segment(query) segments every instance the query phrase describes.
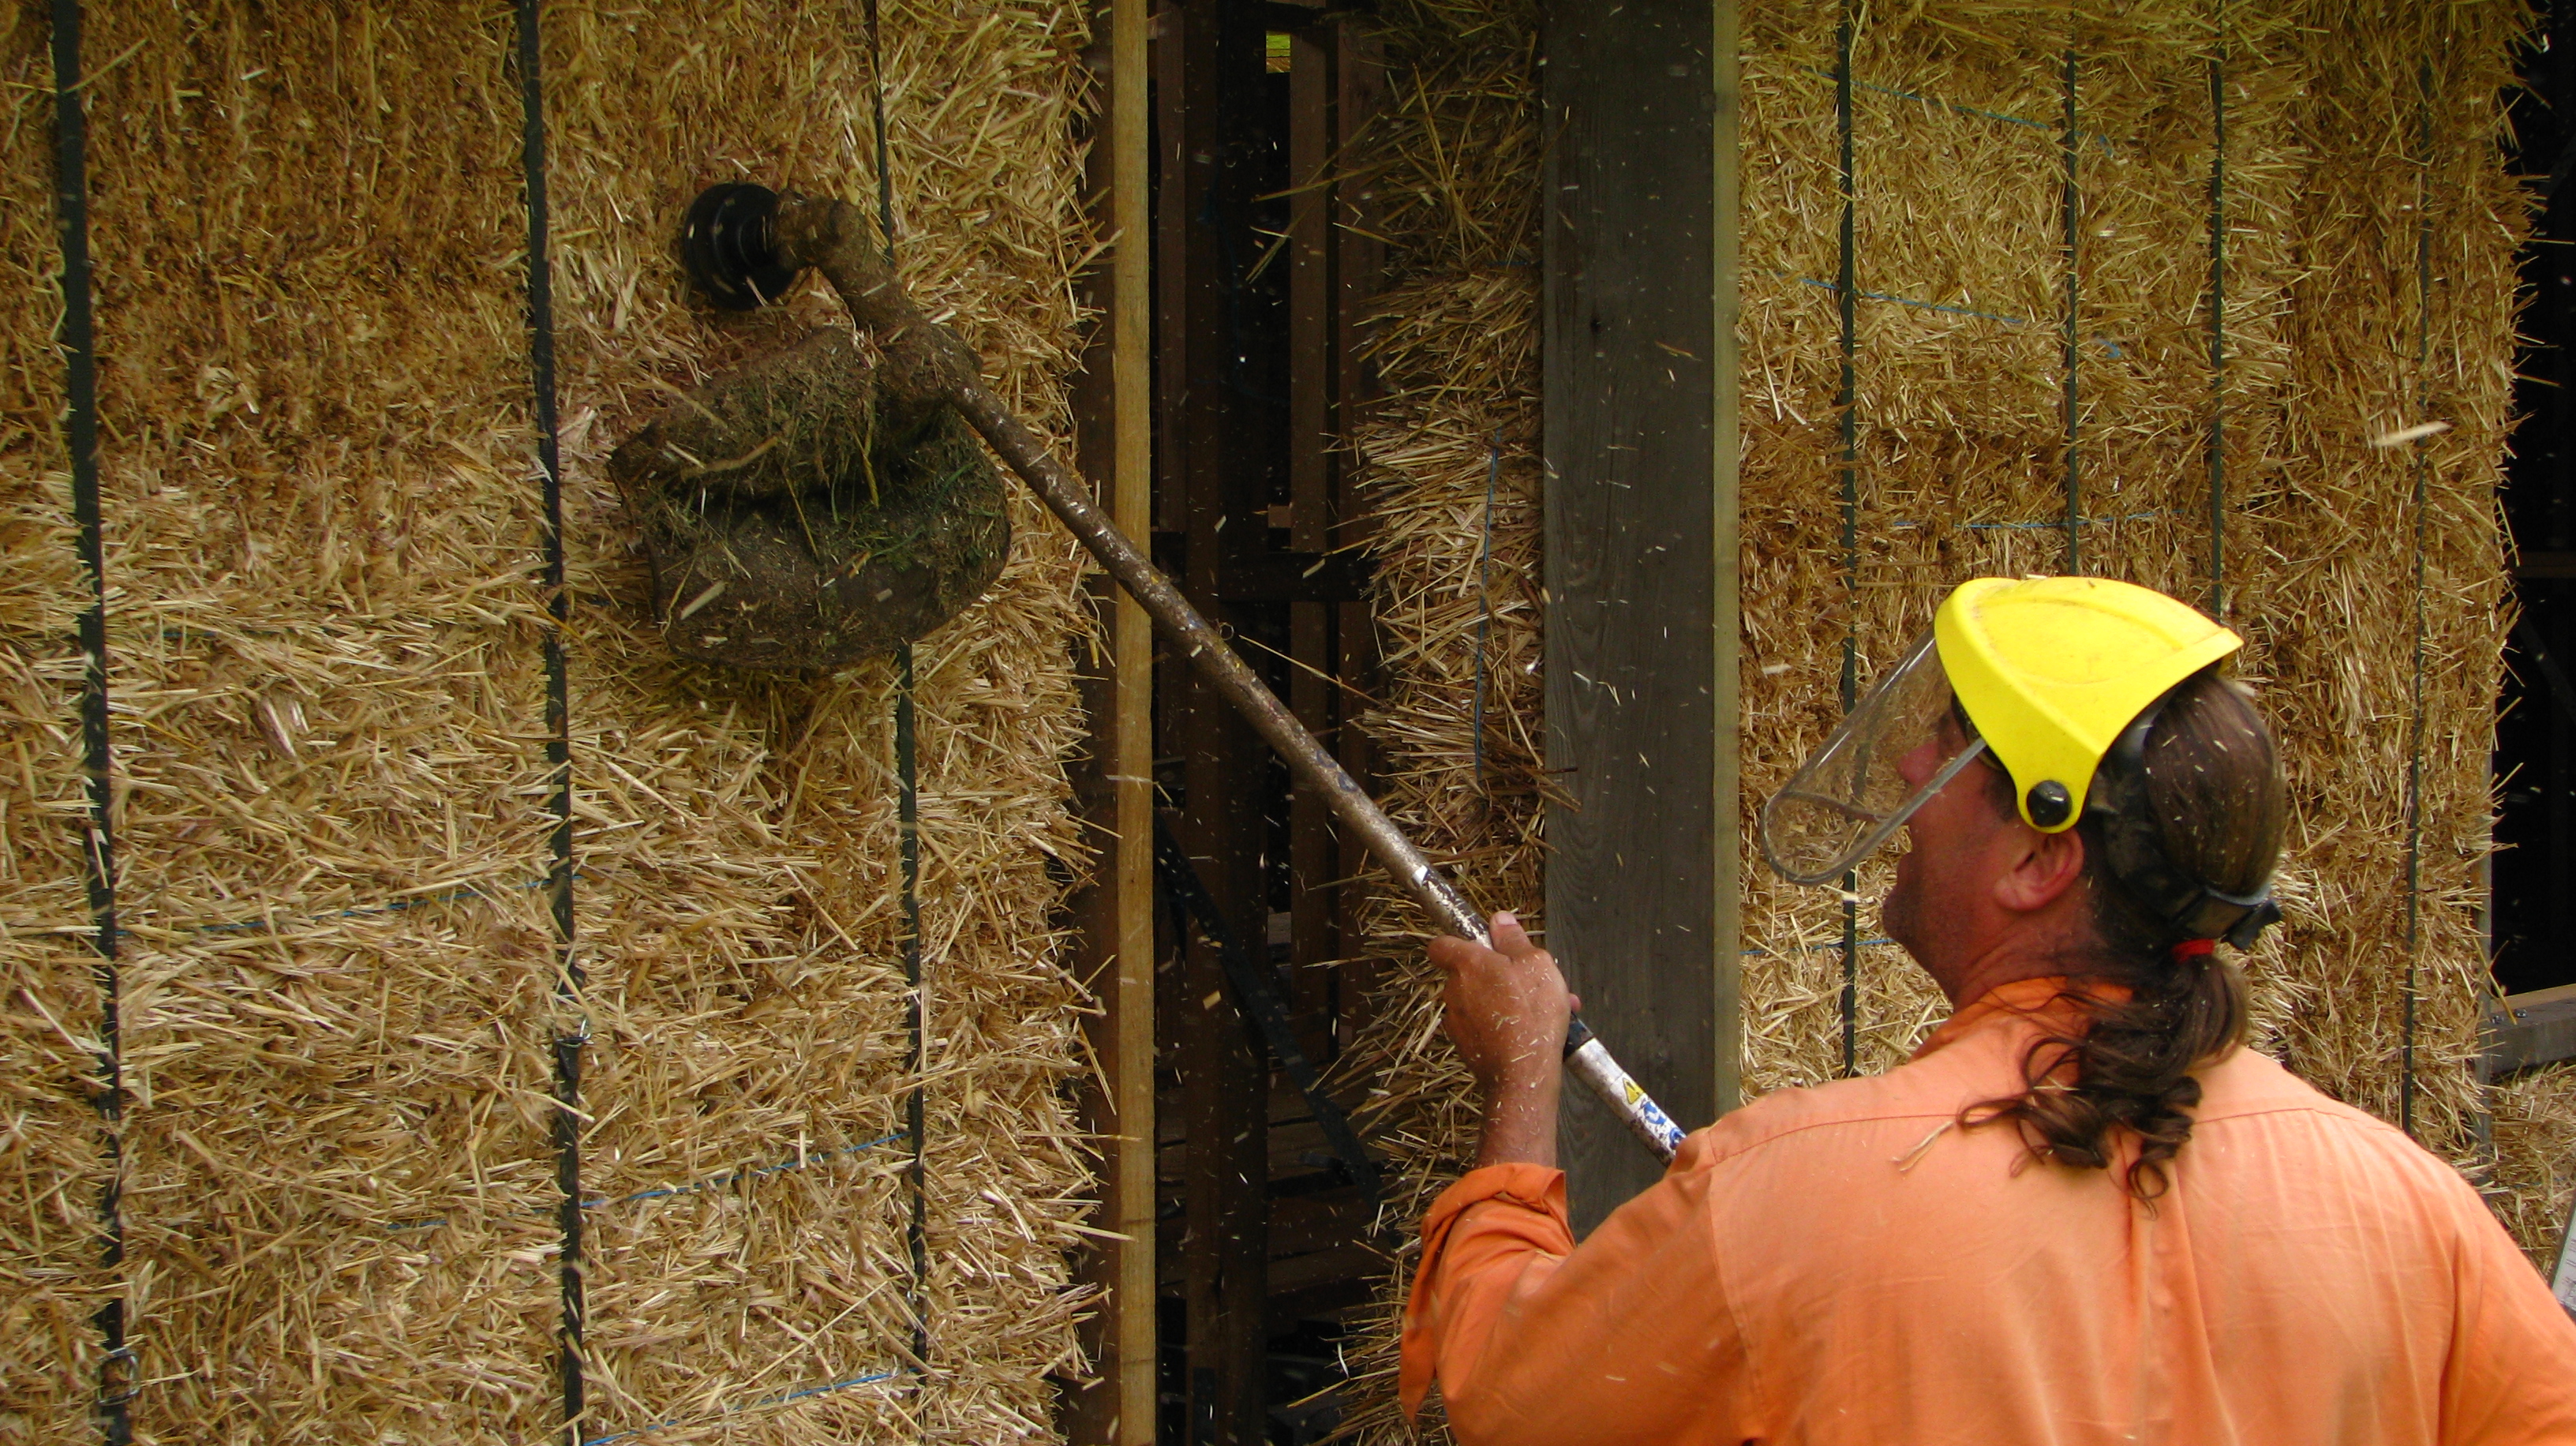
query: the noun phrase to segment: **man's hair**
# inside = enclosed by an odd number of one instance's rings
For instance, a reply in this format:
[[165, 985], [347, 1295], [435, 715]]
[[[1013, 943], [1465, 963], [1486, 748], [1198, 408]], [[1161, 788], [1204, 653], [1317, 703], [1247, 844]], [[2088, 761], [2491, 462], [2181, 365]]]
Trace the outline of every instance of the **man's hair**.
[[[2188, 1138], [2202, 1088], [2190, 1071], [2241, 1044], [2247, 1018], [2246, 990], [2238, 970], [2209, 951], [2174, 953], [2185, 937], [2141, 908], [2110, 872], [2100, 820], [2090, 815], [2077, 825], [2085, 853], [2082, 881], [2092, 903], [2092, 939], [2071, 966], [2062, 999], [2075, 1005], [2081, 1029], [2045, 1031], [2024, 1056], [2025, 1091], [1972, 1106], [1960, 1116], [1965, 1125], [2012, 1120], [2038, 1159], [2076, 1167], [2107, 1168], [2114, 1157], [2116, 1132], [2124, 1127], [2140, 1137], [2139, 1151], [2122, 1184], [2132, 1195], [2151, 1201], [2168, 1187], [2166, 1167]], [[2146, 798], [2168, 859], [2176, 869], [2225, 894], [2252, 895], [2267, 883], [2280, 853], [2288, 810], [2277, 748], [2248, 692], [2206, 668], [2170, 692], [2145, 741]], [[1996, 801], [2008, 816], [2016, 816], [2012, 780], [1994, 769]]]

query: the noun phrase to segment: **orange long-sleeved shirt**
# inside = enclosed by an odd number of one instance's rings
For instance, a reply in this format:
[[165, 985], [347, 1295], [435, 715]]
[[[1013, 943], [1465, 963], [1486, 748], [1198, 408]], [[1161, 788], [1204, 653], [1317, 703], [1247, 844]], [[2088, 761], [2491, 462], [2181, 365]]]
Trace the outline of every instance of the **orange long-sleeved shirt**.
[[1471, 1446], [1734, 1443], [2185, 1443], [2189, 1444], [2576, 1442], [2576, 1328], [2464, 1180], [2385, 1123], [2325, 1098], [2260, 1054], [2241, 1050], [2204, 1070], [2195, 1127], [2152, 1209], [2125, 1195], [2112, 1172], [2032, 1165], [2010, 1126], [1955, 1127], [1960, 1107], [2017, 1090], [2023, 1054], [2056, 980], [2007, 985], [1953, 1017], [1906, 1065], [1881, 1077], [1775, 1093], [1689, 1138], [1663, 1181], [1617, 1211], [1578, 1249], [1566, 1221], [1561, 1173], [1528, 1164], [1477, 1169], [1434, 1203], [1405, 1327], [1402, 1388], [1410, 1409], [1436, 1373], [1457, 1438]]

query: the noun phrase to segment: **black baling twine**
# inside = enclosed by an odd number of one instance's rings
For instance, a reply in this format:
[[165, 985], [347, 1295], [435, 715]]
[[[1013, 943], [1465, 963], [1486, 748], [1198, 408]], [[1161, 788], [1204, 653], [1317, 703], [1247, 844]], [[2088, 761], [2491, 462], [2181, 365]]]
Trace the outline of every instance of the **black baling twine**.
[[[83, 861], [100, 1011], [97, 1095], [105, 1173], [98, 1200], [102, 1267], [113, 1279], [125, 1261], [121, 1203], [122, 1163], [121, 995], [111, 783], [112, 751], [108, 726], [103, 537], [99, 476], [95, 346], [88, 239], [85, 134], [80, 53], [82, 8], [78, 0], [55, 0], [51, 35], [56, 101], [57, 207], [63, 310], [60, 338], [65, 370], [65, 440], [70, 462], [78, 555], [90, 595], [77, 620], [77, 641], [85, 659], [80, 714], [89, 807]], [[129, 1443], [132, 1351], [126, 1342], [124, 1300], [112, 1283], [94, 1318], [103, 1345], [94, 1410], [104, 1440], [114, 1446]]]
[[[2422, 842], [2422, 793], [2424, 765], [2426, 640], [2426, 530], [2431, 438], [2426, 435], [2415, 442], [2412, 495], [2413, 529], [2411, 712], [2405, 811], [2407, 832], [2405, 926], [2406, 970], [2404, 975], [2399, 1125], [2411, 1137], [2415, 1132]], [[2418, 65], [2418, 159], [2416, 193], [2417, 377], [2419, 417], [2429, 418], [2432, 410], [2430, 313], [2432, 285], [2431, 169], [2433, 164], [2432, 65], [2428, 55]]]
[[557, 1028], [552, 1041], [555, 1105], [552, 1121], [559, 1199], [560, 1382], [567, 1439], [576, 1442], [585, 1408], [584, 1343], [586, 1312], [580, 1154], [582, 1065], [589, 1027], [582, 1012], [586, 981], [575, 948], [568, 680], [563, 634], [568, 620], [549, 251], [549, 217], [541, 62], [540, 0], [516, 0], [517, 38], [523, 109], [522, 159], [528, 227], [526, 287], [536, 449], [543, 495], [542, 529], [548, 620], [543, 642], [547, 692], [545, 752], [551, 776], [551, 858], [546, 886], [559, 949], [555, 1000], [576, 1015], [573, 1029]]
[[1489, 570], [1494, 517], [1502, 458], [1502, 436], [1498, 430], [1490, 438], [1485, 494], [1477, 569], [1477, 582], [1480, 608], [1475, 643], [1471, 737], [1473, 780], [1480, 796], [1491, 796], [1486, 781], [1484, 740], [1488, 670], [1488, 643], [1493, 615]]
[[2209, 288], [2208, 347], [2210, 374], [2210, 418], [2206, 449], [2211, 535], [2209, 562], [2209, 611], [2222, 621], [2226, 615], [2225, 566], [2226, 498], [2224, 464], [2225, 418], [2225, 150], [2226, 140], [2224, 0], [2219, 0], [2217, 38], [2208, 66], [2213, 142], [2209, 190]]
[[2081, 198], [2078, 169], [2081, 135], [2078, 125], [2078, 56], [2072, 42], [2073, 11], [2070, 6], [2070, 43], [2063, 56], [2062, 207], [2065, 307], [2062, 348], [2066, 516], [2065, 572], [2072, 577], [2083, 575], [2079, 539], [2082, 522], [2080, 485], [2079, 320], [2080, 296], [2079, 245]]
[[[898, 648], [895, 711], [895, 745], [898, 780], [899, 861], [907, 1014], [913, 1083], [906, 1100], [906, 1123], [911, 1145], [909, 1168], [910, 1207], [907, 1240], [911, 1277], [906, 1302], [912, 1325], [913, 1370], [917, 1380], [926, 1377], [930, 1344], [926, 1315], [927, 1283], [925, 1113], [924, 1079], [927, 1074], [926, 1002], [919, 893], [920, 868], [914, 647], [908, 640]], [[886, 89], [878, 0], [865, 0], [864, 13], [870, 62], [880, 237], [889, 274], [894, 264], [894, 208], [886, 111]]]
[[[1856, 0], [1843, 0], [1837, 32], [1836, 111], [1839, 151], [1840, 223], [1837, 295], [1839, 314], [1840, 382], [1837, 400], [1841, 446], [1841, 535], [1847, 620], [1842, 650], [1839, 696], [1843, 714], [1848, 717], [1857, 701], [1858, 551], [1856, 311], [1856, 182], [1852, 69]], [[1847, 872], [1842, 879], [1842, 987], [1839, 1001], [1843, 1075], [1856, 1074], [1859, 937], [1856, 872]]]

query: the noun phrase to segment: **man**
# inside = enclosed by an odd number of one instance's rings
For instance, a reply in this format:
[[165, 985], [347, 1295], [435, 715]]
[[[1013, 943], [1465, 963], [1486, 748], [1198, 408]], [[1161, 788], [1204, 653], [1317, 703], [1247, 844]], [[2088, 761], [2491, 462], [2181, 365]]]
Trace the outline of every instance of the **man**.
[[2349, 1443], [2576, 1442], [2576, 1329], [2463, 1180], [2391, 1127], [2322, 1096], [2240, 1042], [2244, 986], [2212, 942], [2245, 945], [2276, 916], [2267, 893], [2286, 818], [2278, 757], [2249, 696], [2214, 670], [2239, 640], [2179, 602], [2116, 581], [1985, 579], [1958, 588], [1921, 642], [1763, 811], [1765, 856], [1794, 881], [1837, 881], [1901, 827], [1911, 841], [1882, 910], [1886, 929], [1939, 984], [1957, 1011], [1906, 1065], [1884, 1076], [1774, 1093], [1690, 1137], [1664, 1179], [1574, 1245], [1554, 1164], [1559, 1052], [1570, 1006], [1561, 975], [1508, 914], [1494, 917], [1495, 950], [1438, 939], [1451, 1034], [1484, 1093], [1480, 1165], [1432, 1206], [1405, 1332], [1403, 1388], [1410, 1409], [1436, 1376], [1458, 1438], [1465, 1443]]

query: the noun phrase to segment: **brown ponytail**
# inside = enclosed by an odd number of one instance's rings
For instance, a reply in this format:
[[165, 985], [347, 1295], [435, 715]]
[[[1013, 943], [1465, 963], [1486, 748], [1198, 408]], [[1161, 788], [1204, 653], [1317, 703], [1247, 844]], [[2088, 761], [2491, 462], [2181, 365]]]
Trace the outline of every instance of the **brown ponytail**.
[[[2183, 938], [2142, 910], [2111, 875], [2097, 818], [2078, 825], [2085, 852], [2083, 883], [2093, 903], [2093, 938], [2072, 966], [2062, 999], [2074, 1005], [2078, 1028], [2045, 1032], [2024, 1056], [2024, 1092], [1971, 1106], [1960, 1115], [1964, 1126], [2011, 1120], [2040, 1160], [2082, 1168], [2108, 1168], [2115, 1152], [2115, 1132], [2125, 1128], [2140, 1139], [2139, 1151], [2122, 1184], [2135, 1197], [2150, 1201], [2168, 1188], [2166, 1165], [2187, 1141], [2202, 1088], [2190, 1072], [2240, 1045], [2247, 1023], [2246, 989], [2240, 974], [2202, 941]], [[2223, 893], [2250, 895], [2262, 888], [2278, 859], [2288, 811], [2277, 751], [2247, 692], [2205, 669], [2170, 694], [2145, 743], [2147, 798], [2170, 863]], [[1997, 770], [2003, 807], [2010, 814], [2012, 783]]]

